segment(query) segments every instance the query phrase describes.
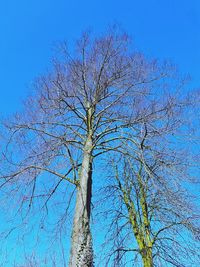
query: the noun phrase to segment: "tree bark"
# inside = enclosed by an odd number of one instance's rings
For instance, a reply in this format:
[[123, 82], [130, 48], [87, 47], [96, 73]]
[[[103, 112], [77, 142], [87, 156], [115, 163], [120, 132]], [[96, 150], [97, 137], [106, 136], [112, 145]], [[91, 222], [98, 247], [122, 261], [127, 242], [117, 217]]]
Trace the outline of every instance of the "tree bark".
[[145, 250], [146, 251], [142, 253], [143, 266], [146, 267], [153, 267], [153, 263], [152, 250], [153, 249], [149, 248]]
[[90, 213], [91, 207], [92, 185], [92, 138], [90, 134], [86, 141], [83, 153], [83, 158], [81, 170], [79, 178], [79, 184], [77, 188], [77, 192], [75, 212], [73, 225], [72, 238], [70, 257], [69, 267], [93, 267], [93, 259], [92, 238], [90, 228]]

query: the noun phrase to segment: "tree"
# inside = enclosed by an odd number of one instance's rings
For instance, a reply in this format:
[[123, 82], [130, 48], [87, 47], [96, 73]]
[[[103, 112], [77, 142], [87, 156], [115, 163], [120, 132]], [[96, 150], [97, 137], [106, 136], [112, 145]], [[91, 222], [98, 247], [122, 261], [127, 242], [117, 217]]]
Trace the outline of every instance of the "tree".
[[[115, 182], [114, 186], [110, 183], [108, 188], [108, 192], [114, 199], [114, 208], [110, 211], [112, 215], [112, 230], [111, 239], [115, 233], [116, 238], [110, 254], [108, 260], [113, 258], [115, 267], [117, 263], [122, 266], [122, 261], [131, 258], [136, 265], [136, 259], [140, 254], [139, 266], [149, 267], [156, 266], [197, 266], [200, 259], [199, 249], [200, 233], [200, 227], [199, 223], [200, 213], [197, 196], [198, 192], [196, 185], [200, 183], [198, 178], [199, 168], [199, 150], [193, 146], [198, 144], [198, 137], [188, 124], [187, 117], [195, 128], [197, 122], [192, 115], [195, 101], [194, 98], [184, 98], [182, 91], [182, 96], [176, 96], [176, 98], [172, 98], [166, 107], [159, 115], [154, 113], [154, 115], [145, 120], [132, 131], [129, 131], [129, 140], [127, 139], [123, 149], [123, 154], [118, 161], [113, 162]], [[161, 105], [158, 101], [156, 105]], [[157, 109], [154, 105], [153, 109]], [[192, 191], [196, 189], [196, 193]]]
[[[74, 53], [69, 53], [65, 45], [60, 47], [61, 55], [53, 61], [53, 68], [48, 74], [41, 77], [35, 82], [35, 92], [25, 103], [25, 107], [22, 113], [16, 114], [15, 118], [9, 119], [5, 124], [4, 137], [7, 143], [2, 154], [3, 167], [1, 173], [2, 182], [1, 187], [16, 193], [17, 191], [22, 193], [21, 202], [29, 211], [34, 202], [44, 198], [44, 208], [53, 199], [61, 184], [65, 183], [65, 189], [68, 183], [74, 189], [68, 189], [76, 192], [76, 203], [74, 209], [74, 219], [72, 233], [70, 259], [69, 266], [93, 266], [93, 252], [90, 222], [92, 190], [92, 182], [98, 183], [93, 174], [94, 161], [100, 162], [101, 158], [105, 160], [104, 154], [108, 153], [117, 155], [123, 152], [124, 143], [129, 140], [129, 131], [149, 117], [160, 113], [171, 97], [169, 87], [171, 79], [175, 88], [175, 78], [173, 78], [173, 66], [167, 63], [161, 64], [155, 60], [149, 60], [141, 53], [135, 51], [131, 52], [130, 39], [127, 34], [112, 29], [100, 38], [92, 38], [87, 32], [77, 41]], [[152, 108], [156, 94], [155, 87], [160, 91], [159, 95], [163, 103], [155, 109]], [[47, 182], [41, 182], [41, 177], [45, 178]], [[26, 195], [22, 194], [26, 188]], [[70, 195], [67, 201], [71, 201]]]

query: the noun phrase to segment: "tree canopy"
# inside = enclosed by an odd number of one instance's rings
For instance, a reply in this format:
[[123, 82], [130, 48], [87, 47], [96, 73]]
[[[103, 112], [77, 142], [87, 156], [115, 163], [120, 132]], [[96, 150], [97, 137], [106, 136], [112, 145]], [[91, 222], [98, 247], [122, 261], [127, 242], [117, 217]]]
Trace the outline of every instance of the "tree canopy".
[[[69, 266], [93, 266], [97, 253], [93, 247], [91, 214], [92, 200], [96, 198], [92, 185], [99, 185], [109, 188], [108, 192], [113, 192], [115, 203], [108, 197], [109, 204], [118, 207], [117, 211], [111, 208], [111, 218], [117, 225], [126, 223], [117, 230], [122, 239], [120, 247], [113, 243], [112, 252], [108, 257], [112, 264], [119, 264], [126, 252], [131, 251], [142, 256], [144, 267], [157, 266], [161, 264], [170, 264], [174, 266], [184, 266], [186, 256], [196, 254], [189, 244], [190, 237], [199, 240], [199, 229], [196, 223], [199, 214], [186, 190], [189, 183], [199, 181], [195, 177], [198, 171], [198, 151], [194, 144], [197, 140], [194, 130], [198, 122], [194, 119], [198, 101], [196, 92], [187, 93], [185, 89], [186, 78], [180, 78], [173, 64], [150, 59], [133, 48], [130, 36], [114, 28], [94, 39], [90, 33], [84, 33], [76, 43], [74, 51], [68, 51], [66, 44], [59, 46], [59, 56], [52, 61], [52, 68], [48, 73], [36, 79], [33, 94], [25, 101], [23, 111], [6, 120], [2, 131], [1, 188], [8, 197], [17, 197], [23, 223], [27, 222], [27, 217], [43, 210], [42, 229], [49, 229], [47, 217], [51, 204], [55, 205], [50, 213], [55, 226], [54, 230], [63, 234], [62, 230], [66, 227], [66, 219], [73, 216], [71, 246]], [[129, 234], [131, 227], [134, 247], [130, 246]], [[99, 166], [107, 166], [109, 164], [110, 168], [106, 173]], [[187, 231], [191, 234], [188, 238]]]

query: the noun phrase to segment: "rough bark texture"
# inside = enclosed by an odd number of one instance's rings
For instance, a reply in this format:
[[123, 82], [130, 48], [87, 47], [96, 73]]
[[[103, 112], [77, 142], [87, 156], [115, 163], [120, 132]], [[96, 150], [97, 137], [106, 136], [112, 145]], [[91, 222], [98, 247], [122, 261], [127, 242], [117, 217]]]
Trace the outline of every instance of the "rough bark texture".
[[76, 205], [73, 225], [72, 240], [69, 267], [78, 267], [85, 266], [89, 267], [93, 266], [93, 259], [92, 240], [89, 223], [90, 221], [90, 214], [92, 182], [92, 137], [89, 135], [86, 141], [84, 150], [83, 154], [83, 158], [79, 184], [77, 192]]
[[144, 251], [142, 255], [143, 265], [145, 267], [153, 267], [153, 262], [152, 253], [152, 249], [150, 248], [151, 249], [146, 249], [145, 253]]

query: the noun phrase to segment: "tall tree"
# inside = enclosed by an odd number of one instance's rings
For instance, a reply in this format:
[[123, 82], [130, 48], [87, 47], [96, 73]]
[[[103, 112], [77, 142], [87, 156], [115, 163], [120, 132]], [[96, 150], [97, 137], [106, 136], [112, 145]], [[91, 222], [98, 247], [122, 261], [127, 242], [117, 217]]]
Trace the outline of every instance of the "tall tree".
[[[184, 99], [183, 95], [172, 99], [161, 113], [148, 118], [141, 125], [134, 128], [134, 131], [129, 131], [129, 137], [124, 144], [123, 154], [118, 161], [113, 162], [115, 184], [110, 183], [108, 192], [114, 200], [114, 209], [111, 210], [112, 216], [112, 239], [114, 234], [119, 238], [115, 240], [109, 259], [114, 258], [114, 267], [117, 263], [121, 266], [126, 257], [133, 260], [135, 254], [135, 260], [140, 254], [138, 265], [146, 267], [161, 266], [196, 266], [200, 259], [199, 249], [200, 245], [200, 226], [199, 224], [200, 212], [198, 205], [199, 198], [197, 198], [199, 191], [196, 185], [199, 185], [199, 151], [196, 146], [198, 142], [198, 137], [191, 128], [191, 123], [196, 128], [197, 124], [194, 115], [194, 97]], [[188, 124], [188, 118], [189, 116], [190, 126]]]
[[[1, 171], [2, 182], [1, 187], [16, 188], [21, 184], [23, 190], [29, 190], [25, 197], [22, 197], [23, 203], [28, 203], [29, 210], [35, 199], [45, 198], [45, 204], [52, 200], [61, 183], [70, 184], [76, 190], [76, 203], [74, 213], [74, 219], [71, 242], [70, 267], [81, 266], [93, 266], [93, 252], [90, 222], [92, 189], [92, 182], [99, 183], [93, 175], [94, 160], [102, 158], [104, 153], [121, 153], [123, 145], [125, 140], [130, 140], [129, 131], [146, 119], [160, 113], [169, 102], [171, 89], [169, 85], [172, 80], [173, 90], [176, 86], [175, 79], [172, 74], [173, 67], [167, 63], [161, 64], [155, 60], [149, 60], [141, 53], [135, 51], [131, 52], [130, 38], [124, 33], [112, 29], [100, 38], [92, 38], [87, 32], [77, 41], [74, 53], [69, 53], [65, 45], [60, 47], [61, 55], [53, 63], [53, 68], [48, 74], [41, 77], [35, 82], [35, 92], [25, 103], [24, 111], [6, 122], [5, 138], [8, 142], [2, 155], [3, 167]], [[38, 193], [42, 186], [39, 181], [44, 172], [48, 174], [48, 181], [43, 185], [46, 191], [42, 194]], [[152, 108], [157, 100], [155, 92], [159, 92], [161, 103], [156, 109]]]

